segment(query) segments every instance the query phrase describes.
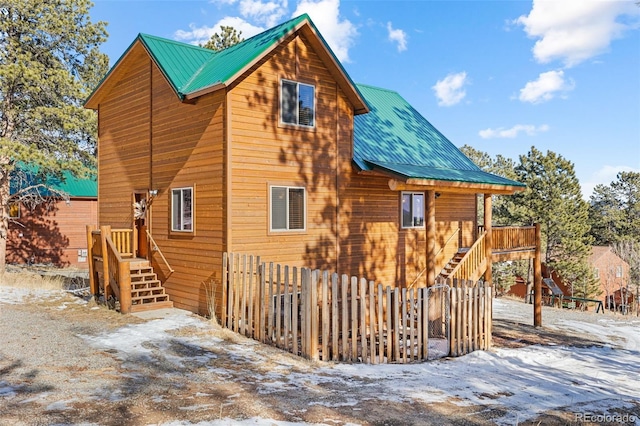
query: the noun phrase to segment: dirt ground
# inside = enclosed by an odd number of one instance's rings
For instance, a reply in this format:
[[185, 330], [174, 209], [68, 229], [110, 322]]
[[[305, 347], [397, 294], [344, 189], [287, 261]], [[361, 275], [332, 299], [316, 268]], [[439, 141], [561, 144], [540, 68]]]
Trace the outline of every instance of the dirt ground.
[[[0, 303], [0, 425], [94, 424], [99, 425], [144, 425], [174, 422], [201, 422], [227, 418], [250, 419], [255, 417], [300, 423], [388, 425], [489, 425], [506, 413], [492, 406], [459, 406], [452, 402], [432, 404], [410, 401], [391, 402], [376, 396], [385, 391], [362, 379], [356, 383], [315, 383], [311, 380], [303, 386], [292, 386], [289, 392], [263, 392], [270, 371], [286, 368], [289, 375], [298, 377], [315, 372], [319, 365], [244, 339], [218, 327], [189, 327], [173, 330], [172, 336], [188, 335], [212, 342], [207, 346], [183, 344], [180, 339], [169, 338], [162, 347], [145, 347], [148, 352], [123, 358], [116, 350], [95, 348], [87, 344], [87, 336], [97, 336], [146, 321], [135, 316], [125, 316], [68, 294], [52, 300], [34, 300], [29, 303], [9, 304]], [[564, 333], [535, 328], [512, 321], [497, 320], [494, 325], [494, 345], [500, 347], [519, 347], [534, 344], [593, 346], [603, 343]], [[519, 424], [576, 424], [570, 414], [552, 410], [537, 419]], [[237, 356], [239, 344], [252, 353], [252, 357]], [[263, 361], [256, 365], [255, 356]], [[345, 393], [345, 387], [354, 389]]]

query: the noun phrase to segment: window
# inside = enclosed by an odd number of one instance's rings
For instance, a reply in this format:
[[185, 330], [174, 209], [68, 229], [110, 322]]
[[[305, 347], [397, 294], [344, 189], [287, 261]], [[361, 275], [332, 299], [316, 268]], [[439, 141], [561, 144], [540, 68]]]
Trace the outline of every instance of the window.
[[424, 227], [424, 193], [402, 192], [402, 228], [409, 228]]
[[15, 204], [10, 204], [9, 209], [9, 217], [13, 219], [17, 219], [20, 218], [20, 204], [18, 203], [13, 203]]
[[305, 189], [300, 187], [270, 186], [270, 209], [271, 213], [270, 222], [270, 231], [282, 231], [305, 230]]
[[314, 86], [309, 85], [286, 80], [281, 80], [281, 94], [280, 101], [281, 119], [282, 123], [311, 127], [315, 126], [315, 90]]
[[600, 278], [599, 269], [600, 268], [594, 268], [594, 277], [595, 279], [599, 279]]
[[616, 277], [619, 278], [623, 277], [623, 267], [621, 266], [617, 266], [616, 269]]
[[172, 231], [193, 232], [193, 188], [180, 188], [176, 189], [172, 189], [172, 201], [171, 199], [172, 207]]

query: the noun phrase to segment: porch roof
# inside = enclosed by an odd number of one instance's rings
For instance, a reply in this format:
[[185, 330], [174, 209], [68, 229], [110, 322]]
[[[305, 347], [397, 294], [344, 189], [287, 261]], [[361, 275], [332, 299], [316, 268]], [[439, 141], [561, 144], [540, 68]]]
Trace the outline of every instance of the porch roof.
[[354, 152], [353, 161], [363, 171], [371, 171], [381, 173], [413, 185], [431, 185], [438, 184], [446, 186], [450, 183], [467, 184], [469, 190], [490, 190], [494, 186], [502, 192], [511, 192], [524, 189], [525, 184], [483, 171], [468, 158], [427, 120], [396, 92], [365, 85], [357, 85], [371, 109], [369, 113], [354, 117]]

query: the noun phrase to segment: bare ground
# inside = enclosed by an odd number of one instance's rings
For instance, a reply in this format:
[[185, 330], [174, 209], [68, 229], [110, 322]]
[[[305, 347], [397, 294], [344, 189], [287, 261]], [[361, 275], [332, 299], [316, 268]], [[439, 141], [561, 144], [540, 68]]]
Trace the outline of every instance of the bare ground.
[[[458, 406], [454, 401], [432, 404], [415, 401], [390, 402], [377, 396], [386, 391], [361, 378], [351, 383], [328, 382], [318, 383], [310, 380], [300, 387], [300, 378], [315, 373], [319, 365], [239, 337], [219, 328], [189, 327], [175, 330], [162, 347], [148, 347], [150, 356], [129, 356], [124, 359], [116, 350], [95, 348], [87, 344], [86, 336], [95, 336], [145, 321], [134, 316], [124, 316], [94, 304], [82, 304], [72, 295], [60, 299], [11, 305], [0, 303], [0, 425], [96, 424], [101, 425], [128, 425], [159, 424], [172, 421], [197, 422], [224, 418], [245, 419], [256, 417], [286, 421], [332, 424], [403, 425], [488, 425], [506, 414], [490, 404], [492, 395], [487, 395], [488, 406]], [[495, 346], [518, 347], [533, 344], [592, 346], [603, 343], [560, 332], [534, 328], [514, 321], [496, 320], [494, 327]], [[283, 369], [296, 380], [286, 391], [264, 392], [271, 371]], [[551, 411], [532, 421], [519, 424], [575, 424], [570, 412]], [[200, 336], [205, 345], [186, 344], [178, 336]], [[238, 356], [238, 346], [249, 352], [247, 356]], [[262, 362], [255, 363], [256, 355]]]

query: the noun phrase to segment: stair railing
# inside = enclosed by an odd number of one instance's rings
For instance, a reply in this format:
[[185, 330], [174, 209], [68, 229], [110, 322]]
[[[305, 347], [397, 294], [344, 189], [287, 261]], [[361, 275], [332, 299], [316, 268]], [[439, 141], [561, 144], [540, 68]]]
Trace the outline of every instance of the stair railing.
[[157, 251], [160, 256], [169, 270], [169, 274], [167, 274], [166, 278], [175, 272], [168, 262], [157, 243], [152, 236], [148, 230], [146, 230], [147, 237], [148, 237], [151, 242], [152, 242], [154, 251]]
[[121, 255], [115, 243], [111, 238], [112, 234], [110, 226], [103, 226], [101, 229], [101, 236], [103, 260], [103, 272], [105, 292], [105, 298], [108, 299], [112, 291], [120, 303], [120, 309], [121, 313], [130, 313], [132, 303], [131, 296], [131, 281], [129, 264]]
[[482, 233], [458, 264], [451, 272], [448, 278], [452, 279], [477, 280], [484, 271], [483, 268], [486, 268], [486, 263], [487, 259], [486, 254], [486, 232], [482, 232]]
[[[461, 231], [460, 225], [448, 238], [443, 246], [438, 250], [434, 256], [434, 259], [437, 259], [439, 255], [445, 251], [448, 247], [451, 242], [454, 241], [458, 243], [459, 235]], [[426, 266], [417, 276], [414, 280], [407, 288], [409, 289], [413, 289], [420, 277], [426, 272], [427, 268]], [[454, 240], [454, 237], [458, 237], [458, 238]]]

